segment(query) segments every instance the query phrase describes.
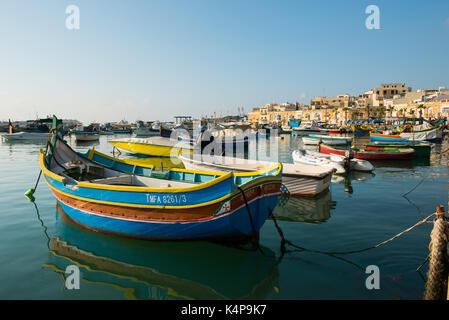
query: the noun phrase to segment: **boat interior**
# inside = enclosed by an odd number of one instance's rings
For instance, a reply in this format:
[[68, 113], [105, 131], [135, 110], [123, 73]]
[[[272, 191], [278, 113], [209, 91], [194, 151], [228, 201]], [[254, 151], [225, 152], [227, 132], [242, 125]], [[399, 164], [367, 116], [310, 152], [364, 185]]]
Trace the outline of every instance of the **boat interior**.
[[57, 140], [49, 168], [49, 170], [57, 174], [66, 178], [69, 184], [77, 184], [77, 182], [84, 181], [98, 184], [128, 186], [135, 186], [159, 188], [174, 187], [188, 187], [213, 180], [223, 175], [223, 173], [200, 174], [196, 174], [188, 172], [179, 172], [170, 170], [165, 172], [160, 171], [158, 172], [152, 171], [150, 175], [146, 176], [132, 174], [111, 169], [95, 163], [73, 151], [69, 146], [59, 140]]

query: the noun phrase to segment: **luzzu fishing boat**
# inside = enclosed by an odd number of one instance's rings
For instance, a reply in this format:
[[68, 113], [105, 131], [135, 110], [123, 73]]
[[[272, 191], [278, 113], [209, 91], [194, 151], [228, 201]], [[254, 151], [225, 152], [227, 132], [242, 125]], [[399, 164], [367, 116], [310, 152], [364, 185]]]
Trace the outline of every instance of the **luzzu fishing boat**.
[[419, 142], [400, 143], [396, 142], [387, 142], [373, 141], [365, 146], [366, 149], [375, 150], [386, 150], [397, 149], [412, 148], [414, 151], [414, 157], [430, 158], [431, 149], [431, 143]]
[[182, 153], [192, 153], [194, 148], [190, 143], [174, 140], [164, 137], [151, 137], [147, 138], [127, 138], [108, 141], [116, 147], [130, 152], [153, 156], [162, 157], [175, 157]]
[[221, 173], [176, 169], [144, 176], [117, 171], [93, 162], [79, 155], [66, 144], [57, 134], [53, 134], [47, 154], [41, 151], [40, 158], [40, 167], [47, 183], [64, 211], [71, 219], [88, 228], [98, 231], [136, 238], [174, 240], [210, 239], [235, 241], [240, 240], [257, 239], [259, 231], [269, 214], [268, 208], [274, 209], [280, 190], [282, 175], [282, 165], [278, 164], [256, 172], [239, 174], [228, 172]]
[[408, 143], [411, 142], [407, 139], [403, 138], [398, 134], [387, 134], [379, 133], [375, 132], [377, 133], [370, 133], [370, 139], [373, 141], [391, 142], [400, 143]]
[[[352, 149], [353, 155], [355, 159], [372, 160], [401, 160], [412, 159], [414, 156], [414, 150], [410, 148], [398, 149], [375, 150], [365, 149]], [[325, 145], [321, 144], [319, 147], [319, 152], [326, 154], [334, 154], [338, 155], [345, 156], [348, 150], [337, 149], [330, 146]]]
[[352, 125], [352, 129], [355, 136], [364, 136], [370, 134], [370, 133], [373, 129], [374, 128], [366, 124], [361, 124], [363, 125]]
[[415, 126], [409, 125], [405, 126], [402, 130], [394, 134], [385, 132], [376, 132], [370, 134], [370, 139], [374, 141], [393, 142], [408, 143], [416, 141], [438, 141], [442, 139], [442, 126], [435, 127], [430, 125], [426, 123], [426, 124], [419, 126]]

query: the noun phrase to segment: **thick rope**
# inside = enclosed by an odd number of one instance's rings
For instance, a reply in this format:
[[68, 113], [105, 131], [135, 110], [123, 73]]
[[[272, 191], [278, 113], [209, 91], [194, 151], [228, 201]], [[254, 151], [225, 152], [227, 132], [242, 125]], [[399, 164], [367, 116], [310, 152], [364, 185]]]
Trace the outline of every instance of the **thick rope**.
[[445, 218], [441, 217], [436, 219], [434, 223], [434, 227], [431, 233], [431, 241], [429, 245], [430, 255], [429, 269], [427, 275], [426, 287], [424, 297], [425, 300], [442, 300], [447, 298], [447, 291], [448, 269], [449, 259], [447, 251], [447, 247], [449, 235], [449, 223]]
[[[339, 255], [359, 253], [365, 251], [371, 250], [372, 249], [377, 248], [390, 242], [406, 233], [410, 231], [416, 227], [422, 224], [427, 223], [427, 220], [437, 213], [433, 213], [417, 223], [394, 236], [384, 241], [373, 246], [357, 250], [349, 251], [337, 251], [331, 252], [316, 250], [308, 249], [297, 245], [286, 239], [285, 238], [283, 233], [281, 229], [277, 224], [276, 220], [273, 220], [281, 238], [281, 251], [284, 252], [285, 250], [285, 243], [295, 248], [305, 251], [316, 253], [331, 255]], [[270, 208], [268, 207], [271, 216], [274, 217], [272, 213]]]
[[[252, 216], [250, 210], [249, 205], [246, 198], [245, 194], [243, 190], [240, 186], [237, 186], [237, 187], [241, 193], [246, 207], [249, 219], [253, 233], [253, 237], [257, 237], [257, 232], [256, 232]], [[253, 245], [254, 245], [258, 248], [256, 249], [260, 249], [259, 243], [258, 239], [252, 239]]]

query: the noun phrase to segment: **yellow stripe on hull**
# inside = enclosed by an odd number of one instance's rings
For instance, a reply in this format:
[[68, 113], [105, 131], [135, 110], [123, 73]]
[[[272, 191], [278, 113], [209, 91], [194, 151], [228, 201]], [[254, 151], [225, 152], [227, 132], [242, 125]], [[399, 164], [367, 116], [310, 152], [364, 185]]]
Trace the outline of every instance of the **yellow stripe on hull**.
[[179, 148], [166, 146], [145, 144], [114, 141], [110, 141], [111, 144], [121, 149], [136, 153], [154, 156], [163, 157], [176, 157], [182, 153], [192, 154], [194, 149]]

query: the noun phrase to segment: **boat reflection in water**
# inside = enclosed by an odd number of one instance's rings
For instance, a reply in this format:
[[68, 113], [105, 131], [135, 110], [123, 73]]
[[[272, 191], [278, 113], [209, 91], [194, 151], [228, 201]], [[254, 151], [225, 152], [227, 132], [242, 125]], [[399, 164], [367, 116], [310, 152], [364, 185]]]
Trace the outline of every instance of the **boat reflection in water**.
[[345, 192], [351, 194], [353, 193], [353, 190], [352, 181], [363, 182], [375, 177], [375, 174], [371, 172], [352, 171], [344, 175], [338, 175], [340, 176], [334, 175], [332, 178], [332, 183], [344, 184], [345, 188]]
[[50, 268], [56, 272], [64, 274], [66, 267], [75, 263], [80, 269], [83, 281], [93, 284], [108, 285], [123, 292], [126, 299], [264, 299], [275, 290], [279, 276], [276, 259], [273, 252], [263, 247], [264, 256], [260, 251], [239, 249], [208, 242], [172, 242], [136, 240], [92, 232], [78, 225], [63, 212], [61, 207], [57, 205], [58, 214], [56, 229], [57, 236], [52, 238], [50, 249], [53, 254], [49, 263], [43, 266]]
[[98, 140], [87, 141], [81, 140], [82, 141], [77, 140], [73, 141], [73, 140], [70, 142], [74, 143], [75, 146], [82, 147], [87, 147], [96, 146], [100, 145], [100, 141]]
[[283, 198], [281, 197], [273, 213], [277, 220], [318, 224], [324, 222], [330, 218], [331, 214], [331, 210], [335, 209], [336, 202], [332, 200], [330, 191], [329, 190], [317, 197], [308, 197], [292, 196]]

